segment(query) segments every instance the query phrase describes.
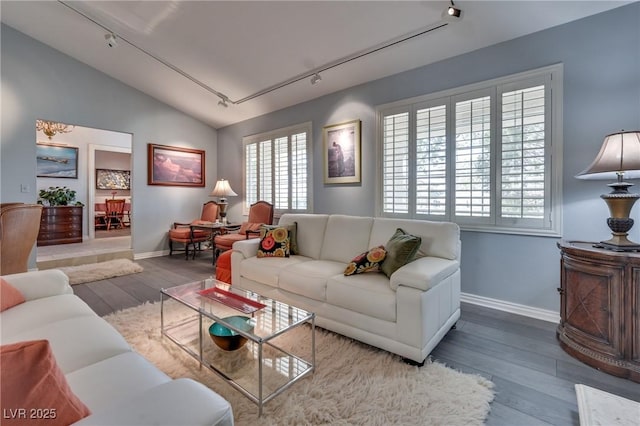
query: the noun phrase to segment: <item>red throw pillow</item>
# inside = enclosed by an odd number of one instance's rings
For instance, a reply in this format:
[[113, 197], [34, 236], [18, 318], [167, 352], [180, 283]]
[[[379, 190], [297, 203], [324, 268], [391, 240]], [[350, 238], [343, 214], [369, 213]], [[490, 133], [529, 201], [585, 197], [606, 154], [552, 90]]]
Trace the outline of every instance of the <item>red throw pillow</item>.
[[25, 302], [25, 299], [21, 292], [14, 287], [2, 278], [0, 278], [0, 312], [4, 311], [12, 307]]
[[22, 342], [6, 345], [0, 347], [0, 363], [3, 367], [0, 371], [0, 403], [3, 412], [2, 425], [7, 426], [23, 425], [36, 426], [69, 425], [89, 415], [90, 411], [86, 406], [71, 390], [64, 375], [58, 366], [47, 340], [39, 340]]

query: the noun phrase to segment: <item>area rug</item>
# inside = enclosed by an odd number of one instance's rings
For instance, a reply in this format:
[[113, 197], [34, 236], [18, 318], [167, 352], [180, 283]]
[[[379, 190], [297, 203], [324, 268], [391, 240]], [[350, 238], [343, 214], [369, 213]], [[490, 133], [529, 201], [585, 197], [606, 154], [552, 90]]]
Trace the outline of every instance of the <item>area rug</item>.
[[[460, 373], [436, 362], [429, 361], [422, 367], [406, 365], [397, 356], [316, 327], [316, 370], [314, 374], [304, 378], [266, 404], [262, 416], [258, 417], [257, 406], [207, 369], [200, 369], [198, 363], [160, 333], [160, 303], [150, 303], [108, 315], [104, 318], [115, 327], [135, 349], [172, 378], [189, 377], [203, 383], [228, 400], [232, 406], [236, 425], [481, 425], [487, 417], [494, 396], [492, 382], [480, 376]], [[299, 328], [279, 337], [281, 346], [289, 345], [305, 354], [311, 346], [309, 329]], [[184, 310], [172, 301], [165, 303], [165, 322], [177, 321], [184, 316]], [[249, 354], [248, 345], [228, 356], [245, 351]]]
[[111, 261], [75, 266], [57, 268], [64, 272], [69, 277], [69, 281], [72, 285], [90, 282], [142, 272], [144, 268], [128, 259], [116, 259]]

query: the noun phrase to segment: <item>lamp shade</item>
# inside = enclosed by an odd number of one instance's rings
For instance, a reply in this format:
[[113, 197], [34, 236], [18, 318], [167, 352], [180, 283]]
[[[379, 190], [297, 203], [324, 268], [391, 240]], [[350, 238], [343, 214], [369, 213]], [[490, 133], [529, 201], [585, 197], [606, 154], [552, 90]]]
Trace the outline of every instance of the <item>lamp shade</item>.
[[213, 190], [210, 194], [211, 197], [216, 197], [225, 198], [231, 196], [237, 196], [237, 195], [230, 186], [228, 181], [224, 179], [217, 180], [217, 182]]
[[624, 173], [624, 178], [635, 179], [640, 178], [640, 131], [625, 131], [617, 133], [611, 134], [606, 137], [598, 154], [592, 164], [586, 169], [576, 176], [576, 178], [583, 179], [616, 179], [619, 173]]

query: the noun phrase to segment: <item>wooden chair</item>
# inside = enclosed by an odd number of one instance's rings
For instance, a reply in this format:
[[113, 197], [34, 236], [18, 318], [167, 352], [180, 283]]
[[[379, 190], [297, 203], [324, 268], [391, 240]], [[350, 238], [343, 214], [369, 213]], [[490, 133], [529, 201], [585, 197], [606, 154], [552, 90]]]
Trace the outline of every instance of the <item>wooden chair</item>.
[[39, 233], [42, 209], [42, 205], [15, 203], [3, 203], [0, 209], [0, 275], [6, 275], [28, 271], [28, 260]]
[[[189, 257], [189, 249], [193, 248], [193, 258], [195, 259], [196, 251], [201, 250], [201, 242], [210, 241], [212, 237], [212, 231], [191, 228], [191, 224], [214, 223], [219, 217], [219, 205], [214, 201], [209, 201], [203, 205], [202, 212], [200, 218], [188, 223], [183, 223], [175, 222], [169, 232], [169, 238], [170, 256], [174, 251], [184, 251], [187, 260]], [[180, 250], [174, 248], [174, 243], [179, 243], [184, 245], [184, 249]]]
[[274, 209], [273, 205], [265, 201], [258, 201], [250, 206], [248, 220], [241, 225], [237, 233], [225, 232], [223, 229], [220, 235], [215, 236], [214, 240], [216, 257], [222, 252], [231, 249], [234, 242], [241, 240], [259, 237], [259, 229], [262, 224], [273, 224]]
[[106, 209], [106, 214], [105, 219], [107, 223], [107, 230], [110, 230], [112, 223], [116, 222], [116, 226], [123, 227], [125, 199], [105, 199]]

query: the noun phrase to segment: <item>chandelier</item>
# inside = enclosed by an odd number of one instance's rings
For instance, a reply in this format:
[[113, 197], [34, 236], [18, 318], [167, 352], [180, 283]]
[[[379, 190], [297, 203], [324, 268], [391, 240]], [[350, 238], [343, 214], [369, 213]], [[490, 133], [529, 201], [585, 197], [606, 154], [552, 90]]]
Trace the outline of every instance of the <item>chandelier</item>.
[[58, 133], [68, 133], [72, 131], [75, 126], [62, 123], [36, 119], [36, 131], [42, 131], [51, 140], [54, 135]]

